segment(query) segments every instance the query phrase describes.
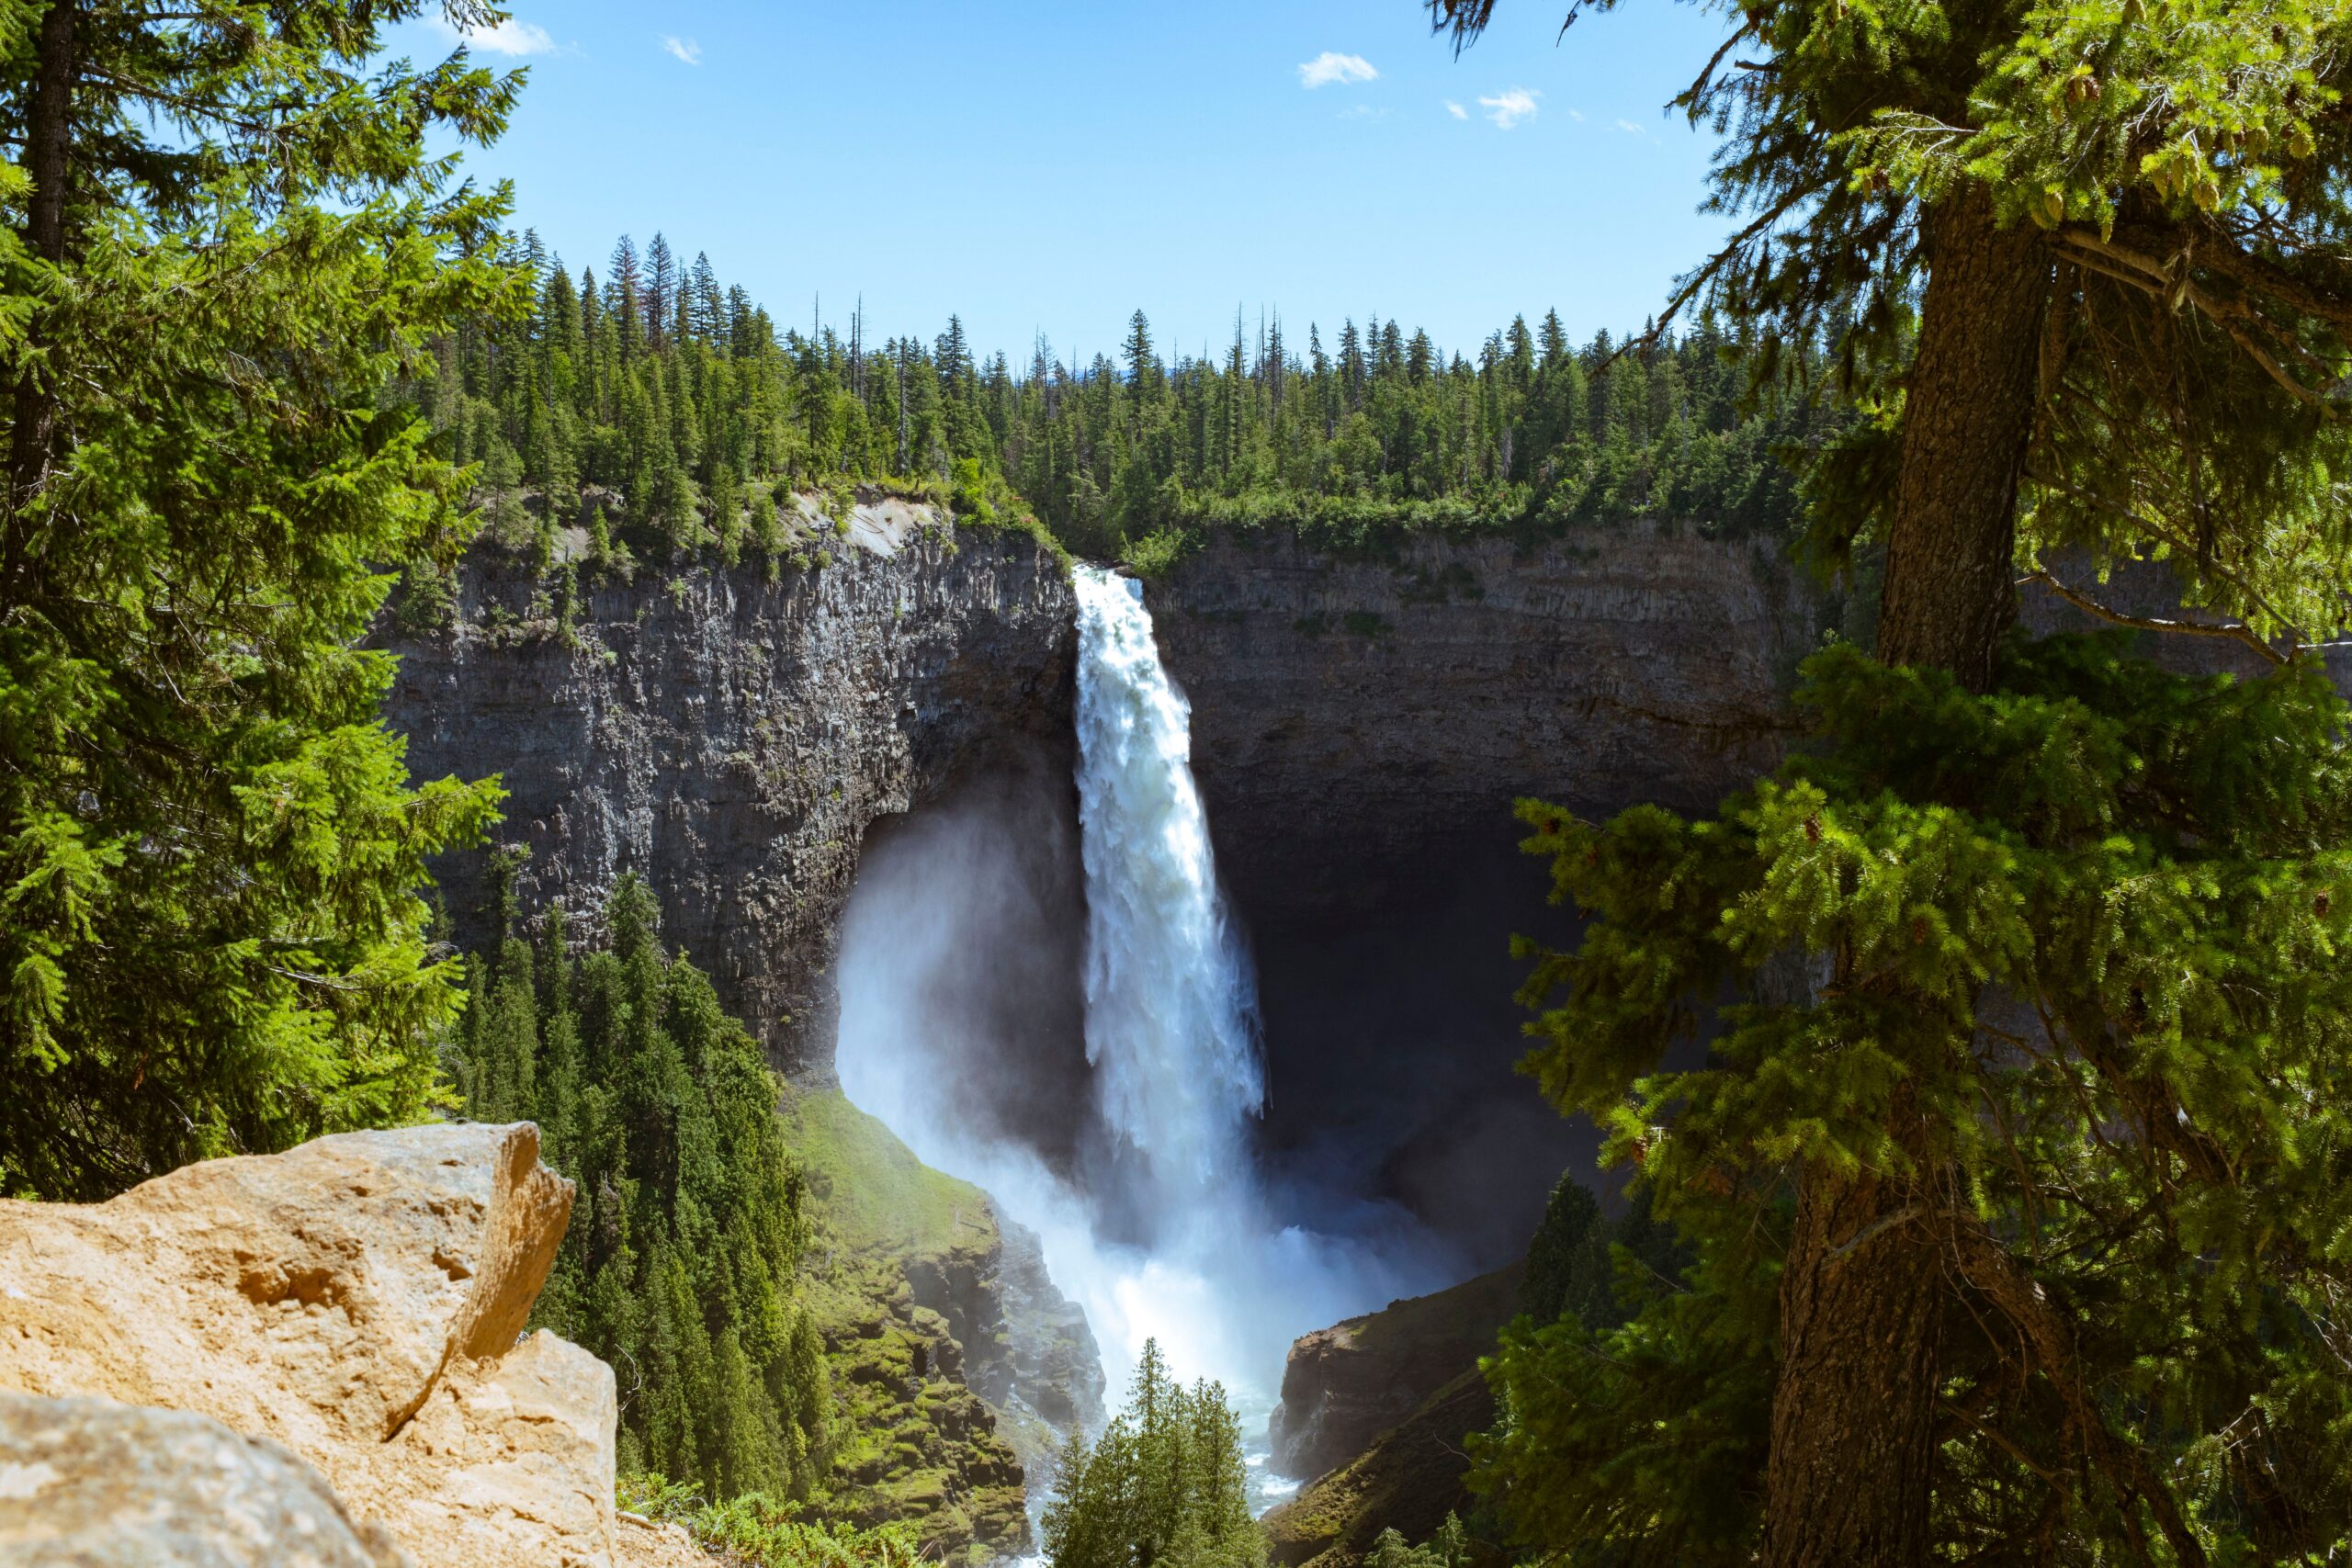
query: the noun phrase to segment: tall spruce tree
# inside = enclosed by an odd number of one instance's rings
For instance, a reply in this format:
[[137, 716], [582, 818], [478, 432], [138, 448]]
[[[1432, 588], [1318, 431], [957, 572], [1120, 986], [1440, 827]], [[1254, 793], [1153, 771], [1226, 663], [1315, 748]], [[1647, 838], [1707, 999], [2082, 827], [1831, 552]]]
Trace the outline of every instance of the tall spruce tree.
[[[1939, 1548], [2002, 1559], [2201, 1561], [2341, 1550], [2346, 1362], [2331, 1327], [2349, 1276], [2333, 1182], [2347, 1107], [2335, 1051], [2343, 813], [2342, 711], [2301, 649], [2340, 625], [2351, 574], [2336, 388], [2352, 362], [2352, 263], [2342, 254], [2352, 12], [2338, 5], [2185, 0], [1891, 6], [1801, 0], [1745, 6], [1679, 106], [1730, 132], [1715, 170], [1715, 204], [1746, 223], [1680, 289], [1741, 326], [1768, 380], [1780, 355], [1826, 335], [1840, 384], [1867, 416], [1813, 468], [1814, 528], [1833, 556], [1872, 538], [1885, 548], [1877, 656], [1912, 673], [1825, 657], [1808, 676], [1821, 750], [1698, 827], [1640, 812], [1598, 830], [1535, 810], [1562, 891], [1599, 917], [1579, 955], [1544, 959], [1529, 996], [1555, 999], [1535, 1062], [1559, 1101], [1609, 1118], [1666, 1211], [1706, 1235], [1700, 1298], [1663, 1302], [1625, 1337], [1608, 1414], [1568, 1415], [1540, 1382], [1540, 1352], [1502, 1376], [1522, 1416], [1497, 1464], [1543, 1519], [1636, 1550], [1707, 1551], [1773, 1563], [1920, 1563]], [[2108, 619], [2231, 638], [2278, 670], [2244, 689], [2168, 680], [2100, 648], [2002, 655], [2022, 575]], [[1820, 964], [1808, 1001], [1737, 1011], [1703, 1072], [1660, 1070], [1677, 998], [1789, 950]], [[2102, 604], [2103, 569], [2143, 557], [2170, 560], [2195, 614], [2184, 624]], [[1544, 1500], [1528, 1484], [1538, 1429], [1560, 1438], [1579, 1478]], [[1465, 43], [1489, 21], [1494, 0], [1431, 0], [1433, 23]], [[1665, 1477], [1666, 1455], [1705, 1431], [1705, 1461]], [[1738, 1233], [1717, 1219], [1739, 1207], [1780, 1222]], [[1769, 1386], [1768, 1418], [1741, 1402]]]
[[1093, 1442], [1073, 1435], [1057, 1472], [1055, 1494], [1042, 1518], [1046, 1562], [1055, 1568], [1265, 1568], [1266, 1538], [1249, 1510], [1239, 1424], [1221, 1385], [1203, 1381], [1186, 1388], [1171, 1375], [1156, 1340], [1144, 1348], [1125, 1407]]
[[[384, 565], [452, 552], [461, 541], [458, 471], [428, 447], [425, 424], [391, 387], [427, 367], [432, 336], [519, 307], [520, 276], [490, 256], [506, 193], [451, 185], [452, 162], [428, 143], [485, 143], [501, 130], [521, 81], [453, 57], [427, 70], [379, 60], [387, 28], [428, 9], [421, 3], [13, 0], [0, 7], [0, 98], [12, 160], [0, 167], [0, 356], [6, 359], [6, 515], [0, 517], [0, 1051], [12, 1088], [0, 1115], [0, 1185], [61, 1197], [98, 1198], [200, 1155], [277, 1148], [317, 1133], [421, 1116], [435, 1084], [430, 1038], [459, 1005], [458, 972], [425, 944], [424, 858], [478, 836], [495, 811], [492, 785], [409, 785], [401, 744], [376, 722], [391, 662], [358, 646], [389, 588]], [[430, 7], [465, 28], [497, 18], [472, 0]]]
[[805, 1500], [828, 1465], [828, 1387], [817, 1331], [791, 1289], [807, 1231], [801, 1176], [783, 1144], [775, 1082], [750, 1035], [722, 1010], [706, 976], [660, 950], [654, 898], [641, 882], [625, 877], [607, 907], [608, 946], [580, 954], [560, 906], [547, 912], [537, 950], [523, 936], [512, 891], [515, 857], [503, 853], [493, 866], [492, 915], [498, 940], [465, 1018], [456, 1068], [469, 1114], [485, 1120], [537, 1119], [548, 1162], [578, 1183], [580, 1197], [533, 1320], [585, 1346], [614, 1366], [620, 1380], [622, 1465], [697, 1483], [714, 1500], [754, 1493]]

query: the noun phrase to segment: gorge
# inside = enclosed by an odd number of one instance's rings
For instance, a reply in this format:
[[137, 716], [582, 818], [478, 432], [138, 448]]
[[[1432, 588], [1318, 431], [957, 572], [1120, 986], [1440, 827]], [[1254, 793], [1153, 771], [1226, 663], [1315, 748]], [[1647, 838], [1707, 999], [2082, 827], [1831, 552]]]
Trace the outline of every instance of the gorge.
[[[592, 924], [618, 876], [643, 875], [661, 904], [662, 925], [801, 1090], [845, 1089], [932, 1164], [988, 1189], [1005, 1216], [1039, 1234], [1057, 1286], [1085, 1306], [1104, 1365], [1122, 1371], [1145, 1333], [1161, 1336], [1183, 1371], [1218, 1374], [1269, 1413], [1293, 1336], [1515, 1260], [1579, 1137], [1510, 1072], [1520, 1049], [1508, 936], [1548, 928], [1541, 877], [1515, 853], [1510, 800], [1535, 793], [1597, 813], [1640, 798], [1698, 807], [1778, 754], [1786, 680], [1833, 610], [1770, 549], [1638, 523], [1546, 538], [1411, 536], [1385, 550], [1320, 551], [1276, 529], [1222, 535], [1147, 585], [1065, 567], [1026, 534], [967, 526], [870, 492], [834, 565], [767, 581], [751, 568], [594, 585], [571, 626], [549, 618], [536, 571], [478, 550], [445, 629], [398, 640], [402, 670], [389, 712], [418, 776], [499, 772], [510, 793], [504, 838], [530, 851], [515, 880], [526, 910], [560, 901]], [[1119, 876], [1088, 790], [1090, 726], [1152, 750], [1151, 782], [1127, 781], [1192, 843], [1177, 916], [1127, 957], [1158, 972], [1141, 993], [1103, 962], [1138, 926], [1105, 932]], [[1179, 1125], [1144, 1128], [1106, 1088], [1153, 1063], [1100, 1037], [1119, 1008], [1159, 1049], [1206, 1055], [1224, 1088]], [[479, 942], [488, 857], [469, 852], [437, 869], [458, 942]], [[985, 1270], [942, 1273], [922, 1306], [964, 1324], [1002, 1316]], [[1214, 1311], [1170, 1282], [1233, 1257], [1237, 1234], [1265, 1240]], [[1088, 627], [1103, 646], [1125, 637], [1117, 724], [1083, 677]], [[1168, 1015], [1172, 952], [1207, 972], [1185, 1026]], [[1180, 692], [1188, 698], [1195, 807], [1156, 794], [1184, 751]], [[1130, 897], [1167, 895], [1170, 866], [1129, 864]], [[1318, 1263], [1316, 1236], [1346, 1237], [1347, 1269]]]

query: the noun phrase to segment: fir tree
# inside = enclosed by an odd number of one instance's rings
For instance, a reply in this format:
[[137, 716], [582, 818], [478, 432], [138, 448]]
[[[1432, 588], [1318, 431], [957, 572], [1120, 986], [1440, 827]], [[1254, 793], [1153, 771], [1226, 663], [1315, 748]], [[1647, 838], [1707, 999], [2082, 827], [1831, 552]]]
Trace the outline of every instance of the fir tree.
[[544, 1158], [579, 1184], [573, 1217], [533, 1318], [614, 1364], [622, 1384], [624, 1467], [697, 1483], [714, 1499], [762, 1491], [778, 1498], [807, 1498], [827, 1464], [825, 1372], [815, 1328], [790, 1290], [807, 1230], [800, 1175], [786, 1151], [775, 1110], [779, 1090], [753, 1041], [722, 1010], [705, 976], [660, 950], [656, 907], [643, 883], [624, 878], [607, 908], [608, 948], [577, 956], [561, 907], [548, 910], [537, 951], [522, 937], [512, 889], [516, 856], [501, 856], [492, 887], [500, 954], [465, 1017], [457, 1071], [469, 1114], [487, 1120], [538, 1119]]
[[493, 820], [494, 785], [410, 784], [400, 742], [376, 724], [392, 661], [361, 642], [401, 562], [434, 579], [462, 543], [461, 477], [392, 390], [431, 374], [430, 341], [468, 322], [511, 321], [526, 280], [492, 254], [506, 193], [447, 186], [443, 152], [498, 135], [521, 84], [454, 57], [427, 70], [382, 61], [388, 28], [420, 11], [411, 0], [362, 8], [298, 0], [263, 9], [197, 0], [168, 12], [60, 3], [0, 9], [14, 162], [0, 171], [10, 211], [0, 243], [6, 466], [0, 554], [0, 1043], [12, 1083], [0, 1122], [0, 1179], [10, 1191], [96, 1200], [200, 1156], [277, 1149], [323, 1132], [420, 1118], [434, 1100], [433, 1036], [456, 1013], [459, 972], [425, 944], [424, 861]]
[[[2340, 6], [2221, 2], [1852, 9], [1814, 0], [1749, 6], [1679, 104], [1697, 120], [1736, 125], [1717, 171], [1718, 203], [1751, 220], [1686, 282], [1676, 305], [1703, 299], [1742, 326], [1760, 380], [1834, 328], [1835, 367], [1867, 415], [1812, 473], [1815, 539], [1833, 558], [1868, 537], [1884, 544], [1876, 653], [1950, 675], [1909, 689], [1835, 662], [1817, 669], [1826, 741], [1851, 778], [1888, 765], [1859, 716], [1899, 707], [1928, 746], [1957, 750], [2036, 702], [2093, 730], [2141, 734], [2195, 705], [2143, 672], [2001, 660], [2015, 581], [2034, 574], [2094, 615], [2135, 623], [2056, 568], [2069, 551], [2099, 567], [2148, 555], [2170, 558], [2210, 633], [2288, 667], [2243, 696], [2214, 697], [2292, 716], [2269, 763], [2315, 802], [2327, 796], [2339, 717], [2315, 698], [2296, 650], [2341, 621], [2351, 566], [2331, 476], [2341, 469], [2345, 425], [2325, 401], [2352, 360], [2352, 269], [2338, 248], [2351, 132], [2332, 109], [2340, 101], [2352, 19]], [[1720, 1497], [1761, 1482], [1761, 1562], [1922, 1562], [1939, 1534], [1979, 1532], [1988, 1555], [2047, 1536], [2039, 1551], [2208, 1554], [2340, 1535], [2333, 1481], [2298, 1467], [2309, 1432], [2277, 1414], [2324, 1355], [2291, 1333], [2279, 1341], [2286, 1386], [2249, 1373], [2223, 1395], [2202, 1360], [2230, 1337], [2206, 1318], [2184, 1342], [2117, 1329], [2143, 1351], [2131, 1373], [2099, 1364], [2102, 1292], [2194, 1294], [2185, 1280], [2264, 1277], [2313, 1301], [2336, 1288], [2309, 1234], [2264, 1232], [2194, 1266], [2101, 1245], [2125, 1271], [2097, 1280], [2044, 1250], [2045, 1218], [2150, 1168], [2163, 1198], [2141, 1213], [2178, 1238], [2175, 1179], [2263, 1212], [2296, 1187], [2293, 1167], [2269, 1165], [2264, 1089], [2295, 1066], [2307, 1014], [2269, 1015], [2281, 1033], [2250, 1034], [2212, 1015], [2176, 1027], [2139, 1000], [2098, 989], [2109, 954], [2069, 927], [2029, 857], [2000, 869], [1949, 855], [2042, 830], [1953, 784], [1905, 774], [1903, 811], [1824, 796], [1887, 836], [1882, 892], [1906, 901], [1921, 953], [1868, 962], [1834, 886], [1814, 888], [1808, 922], [1782, 933], [1832, 966], [1820, 1003], [1749, 1043], [1751, 1119], [1720, 1126], [1694, 1110], [1673, 1129], [1738, 1187], [1761, 1156], [1792, 1185], [1773, 1342], [1769, 1451]], [[2087, 760], [2113, 840], [2197, 886], [2154, 949], [2177, 960], [2230, 936], [2232, 873], [2178, 870], [2182, 859], [2275, 856], [2288, 883], [2325, 881], [2334, 828], [2257, 850], [2257, 825], [2233, 825], [2193, 849], [2156, 813], [2190, 803], [2126, 789]], [[2324, 993], [2325, 931], [2301, 931], [2266, 963], [2212, 983], [2271, 998], [2257, 1011]], [[1754, 1295], [1702, 1258], [1725, 1299], [1660, 1308], [1652, 1345], [1718, 1351]], [[2109, 1149], [2094, 1116], [2033, 1125], [2036, 1069], [2143, 1120], [2137, 1150]], [[2017, 1134], [2016, 1187], [1969, 1191], [1984, 1118]], [[2016, 1392], [1953, 1393], [1982, 1342], [1998, 1347]], [[2045, 1016], [2014, 1031], [1977, 1001], [1994, 976]], [[1555, 974], [1579, 995], [1617, 991], [1639, 970], [1610, 976], [1604, 935], [1593, 964]], [[1690, 885], [1682, 937], [1704, 950], [1727, 907]], [[1433, 17], [1464, 41], [1487, 22], [1493, 0], [1436, 0]], [[2120, 863], [2080, 869], [2119, 911], [2143, 886]], [[2184, 1117], [2210, 1073], [2243, 1092], [2199, 1107], [2197, 1135], [2154, 1120]], [[2242, 767], [2228, 736], [2179, 738], [2223, 772]], [[2014, 1033], [2021, 1060], [1996, 1073], [1976, 1059]], [[2247, 1422], [2268, 1436], [2235, 1448], [2222, 1434]], [[1638, 412], [1610, 388], [1611, 424]], [[1613, 905], [1608, 933], [1645, 923]], [[2005, 944], [2047, 945], [2023, 967]]]
[[1074, 1435], [1065, 1452], [1043, 1521], [1046, 1562], [1054, 1568], [1147, 1568], [1159, 1562], [1184, 1568], [1264, 1568], [1267, 1549], [1263, 1533], [1249, 1511], [1239, 1425], [1220, 1385], [1204, 1382], [1186, 1388], [1170, 1376], [1156, 1340], [1146, 1345], [1125, 1407], [1092, 1444]]

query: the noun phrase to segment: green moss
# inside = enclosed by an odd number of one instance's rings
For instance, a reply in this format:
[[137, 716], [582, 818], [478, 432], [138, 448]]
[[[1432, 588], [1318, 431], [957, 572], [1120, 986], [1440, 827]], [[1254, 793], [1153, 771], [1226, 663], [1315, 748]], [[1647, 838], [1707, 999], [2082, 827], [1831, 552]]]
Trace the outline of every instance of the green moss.
[[787, 1090], [782, 1106], [788, 1139], [805, 1165], [813, 1196], [836, 1240], [850, 1248], [922, 1257], [966, 1249], [986, 1254], [998, 1245], [992, 1210], [980, 1189], [925, 1167], [884, 1124], [852, 1105], [840, 1091], [804, 1092]]
[[787, 1139], [807, 1174], [815, 1238], [803, 1255], [802, 1292], [823, 1339], [835, 1402], [835, 1461], [821, 1511], [862, 1526], [900, 1521], [913, 1529], [928, 1559], [961, 1562], [1023, 1551], [1030, 1542], [1022, 1468], [984, 1403], [957, 1376], [962, 1352], [939, 1313], [917, 1304], [910, 1276], [982, 1278], [1000, 1247], [994, 1214], [980, 1190], [926, 1168], [887, 1128], [836, 1092], [786, 1090], [781, 1110]]

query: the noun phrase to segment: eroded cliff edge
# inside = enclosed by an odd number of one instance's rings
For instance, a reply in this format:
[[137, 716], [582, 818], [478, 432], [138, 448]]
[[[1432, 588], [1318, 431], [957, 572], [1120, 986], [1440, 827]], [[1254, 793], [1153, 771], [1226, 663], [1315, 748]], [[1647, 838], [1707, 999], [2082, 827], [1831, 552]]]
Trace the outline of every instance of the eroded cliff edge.
[[[526, 910], [559, 899], [594, 919], [623, 872], [643, 876], [661, 901], [663, 931], [712, 976], [726, 1006], [757, 1032], [778, 1066], [801, 1081], [830, 1077], [832, 1042], [828, 971], [864, 833], [877, 818], [908, 810], [1011, 748], [1069, 754], [1074, 649], [1073, 606], [1066, 570], [1048, 550], [1020, 532], [951, 528], [933, 519], [888, 536], [860, 530], [833, 564], [766, 580], [758, 567], [639, 572], [633, 583], [588, 583], [571, 625], [554, 618], [538, 569], [478, 555], [460, 574], [454, 626], [436, 634], [387, 639], [402, 660], [386, 720], [407, 737], [413, 776], [502, 774], [510, 795], [500, 840], [530, 849], [516, 888]], [[435, 870], [461, 942], [478, 946], [487, 858], [472, 853], [449, 856]]]

